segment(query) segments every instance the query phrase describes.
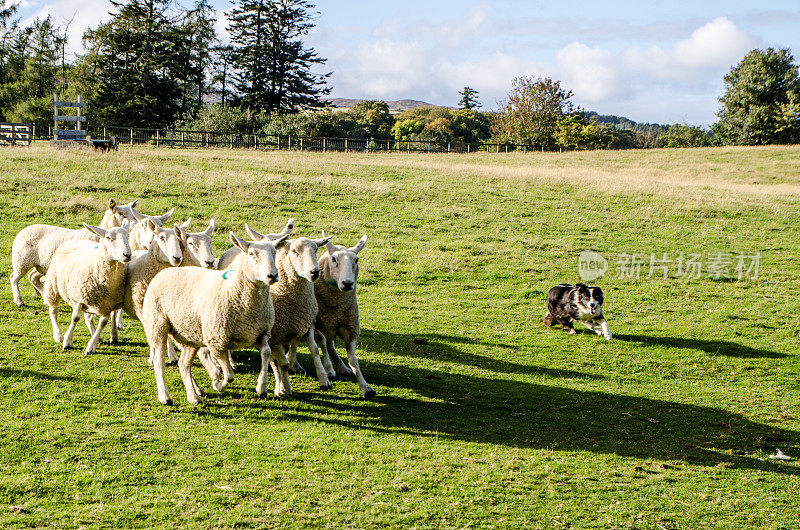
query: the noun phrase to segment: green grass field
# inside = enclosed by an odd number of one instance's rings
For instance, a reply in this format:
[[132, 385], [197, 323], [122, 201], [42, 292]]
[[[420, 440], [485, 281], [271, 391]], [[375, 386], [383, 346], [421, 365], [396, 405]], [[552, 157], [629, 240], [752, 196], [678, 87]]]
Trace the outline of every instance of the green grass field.
[[[0, 419], [0, 527], [168, 527], [215, 528], [316, 527], [461, 527], [794, 528], [800, 511], [800, 391], [797, 357], [800, 323], [800, 147], [478, 155], [413, 155], [206, 151], [124, 148], [112, 154], [59, 152], [40, 144], [31, 149], [0, 149]], [[187, 404], [176, 367], [167, 367], [167, 381], [176, 405], [159, 405], [142, 327], [128, 318], [118, 347], [102, 343], [97, 356], [82, 355], [89, 333], [80, 325], [73, 350], [64, 352], [53, 342], [46, 310], [24, 279], [25, 308], [14, 306], [8, 284], [11, 243], [18, 230], [34, 222], [73, 226], [85, 221], [98, 223], [109, 196], [125, 202], [138, 198], [143, 213], [161, 213], [175, 205], [177, 222], [193, 216], [196, 230], [217, 219], [216, 254], [226, 248], [229, 229], [242, 236], [244, 221], [260, 231], [276, 231], [295, 216], [298, 234], [318, 237], [322, 230], [351, 245], [365, 232], [370, 240], [361, 255], [359, 295], [363, 333], [358, 352], [366, 379], [379, 393], [373, 401], [362, 400], [355, 381], [336, 381], [332, 391], [318, 391], [315, 377], [292, 377], [293, 399], [257, 398], [253, 392], [260, 362], [256, 351], [237, 352], [237, 379], [221, 394], [214, 393], [200, 365], [193, 370], [207, 397], [197, 408]], [[600, 252], [611, 268], [597, 283], [606, 293], [604, 312], [616, 337], [610, 343], [585, 330], [576, 336], [541, 325], [547, 290], [556, 283], [578, 281], [578, 256], [585, 248]], [[721, 252], [731, 262], [718, 278], [679, 275], [678, 257], [696, 254], [707, 268]], [[759, 254], [760, 271], [737, 278], [737, 257]], [[649, 274], [651, 255], [672, 259], [668, 278]], [[643, 260], [638, 280], [624, 263], [633, 254]], [[768, 459], [780, 448], [792, 461]], [[299, 360], [310, 368], [307, 349]]]

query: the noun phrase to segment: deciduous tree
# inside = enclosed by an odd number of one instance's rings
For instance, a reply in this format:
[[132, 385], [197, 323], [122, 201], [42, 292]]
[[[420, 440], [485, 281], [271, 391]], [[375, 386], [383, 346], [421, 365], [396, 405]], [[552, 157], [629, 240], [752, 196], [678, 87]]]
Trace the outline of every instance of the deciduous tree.
[[719, 99], [721, 107], [718, 113], [719, 120], [713, 130], [725, 143], [749, 145], [792, 143], [800, 142], [800, 80], [797, 66], [793, 63], [794, 59], [788, 49], [777, 50], [770, 48], [765, 51], [752, 49], [725, 77], [725, 94]]

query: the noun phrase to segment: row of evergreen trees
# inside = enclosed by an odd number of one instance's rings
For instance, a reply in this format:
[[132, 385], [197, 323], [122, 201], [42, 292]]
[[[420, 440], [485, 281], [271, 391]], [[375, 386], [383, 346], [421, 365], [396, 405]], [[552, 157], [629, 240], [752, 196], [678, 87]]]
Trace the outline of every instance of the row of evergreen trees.
[[192, 115], [206, 103], [206, 96], [213, 92], [227, 103], [236, 102], [257, 112], [289, 112], [321, 105], [319, 98], [330, 91], [323, 85], [330, 74], [313, 72], [326, 61], [303, 44], [303, 38], [313, 26], [313, 5], [305, 0], [242, 0], [228, 14], [232, 46], [220, 46], [215, 31], [215, 12], [208, 0], [197, 0], [187, 9], [173, 0], [112, 0], [114, 11], [110, 20], [86, 31], [83, 37], [84, 51], [75, 61], [66, 61], [66, 28], [56, 27], [50, 18], [34, 21], [29, 27], [22, 27], [16, 17], [16, 5], [0, 0], [0, 120], [45, 122], [52, 119], [52, 95], [56, 92], [68, 97], [83, 94], [91, 110], [93, 121], [111, 125], [142, 127], [162, 127], [171, 125], [183, 116]]

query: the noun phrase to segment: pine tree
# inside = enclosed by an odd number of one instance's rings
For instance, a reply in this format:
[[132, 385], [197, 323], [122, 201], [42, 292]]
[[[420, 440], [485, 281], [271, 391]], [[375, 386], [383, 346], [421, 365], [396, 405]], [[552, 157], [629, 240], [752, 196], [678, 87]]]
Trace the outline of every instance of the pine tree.
[[182, 50], [181, 60], [185, 65], [183, 72], [184, 95], [183, 110], [195, 109], [203, 106], [203, 95], [207, 92], [208, 86], [207, 80], [212, 63], [212, 54], [217, 40], [214, 25], [215, 19], [214, 10], [208, 0], [196, 0], [193, 8], [187, 11], [180, 26]]
[[170, 125], [180, 113], [183, 98], [181, 81], [185, 76], [185, 63], [176, 51], [180, 49], [182, 32], [168, 13], [168, 4], [166, 0], [129, 0], [125, 3], [111, 1], [118, 10], [111, 20], [85, 33], [84, 40], [90, 48], [89, 57], [85, 58], [94, 73], [97, 91], [90, 100], [95, 119], [111, 125], [150, 127]]
[[320, 100], [321, 96], [330, 93], [330, 89], [324, 87], [325, 81], [331, 74], [316, 74], [311, 71], [313, 66], [324, 64], [327, 60], [318, 56], [314, 49], [305, 47], [302, 40], [313, 26], [313, 4], [304, 0], [241, 0], [239, 6], [229, 13], [230, 31], [234, 45], [232, 59], [237, 70], [234, 78], [236, 88], [241, 96], [241, 104], [256, 110], [271, 112], [295, 112], [302, 109], [324, 106]]
[[466, 110], [472, 110], [480, 107], [481, 105], [479, 102], [477, 97], [479, 93], [477, 90], [475, 90], [468, 86], [458, 93], [462, 96], [459, 102], [459, 108]]

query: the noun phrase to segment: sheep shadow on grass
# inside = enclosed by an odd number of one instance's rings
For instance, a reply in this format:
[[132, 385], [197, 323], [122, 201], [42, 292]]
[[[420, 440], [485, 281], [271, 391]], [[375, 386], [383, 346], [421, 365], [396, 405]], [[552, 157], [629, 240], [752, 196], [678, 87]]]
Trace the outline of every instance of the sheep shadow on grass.
[[[576, 371], [566, 376], [560, 371], [509, 363], [494, 371], [487, 360], [488, 375], [475, 375], [374, 361], [365, 356], [361, 364], [366, 377], [379, 393], [371, 402], [361, 399], [357, 389], [343, 386], [330, 392], [317, 391], [310, 380], [301, 385], [315, 390], [299, 392], [292, 400], [278, 402], [272, 399], [239, 401], [240, 406], [255, 407], [273, 419], [277, 416], [289, 421], [323, 422], [354, 429], [368, 429], [380, 433], [397, 433], [511, 447], [605, 454], [683, 462], [694, 465], [723, 467], [800, 475], [800, 469], [793, 464], [757, 460], [758, 455], [780, 449], [791, 456], [800, 457], [800, 432], [752, 421], [741, 414], [718, 408], [644, 397], [558, 386], [565, 376], [580, 379], [587, 375]], [[367, 331], [364, 339], [366, 351], [380, 351], [401, 357], [409, 355], [409, 345], [416, 338], [426, 338], [430, 347], [436, 337], [402, 336], [381, 332]], [[483, 360], [452, 345], [440, 345], [435, 357], [437, 361], [458, 361], [483, 368]], [[240, 414], [235, 406], [221, 402], [208, 406], [206, 413], [223, 416]], [[553, 375], [553, 379], [541, 384], [504, 377], [504, 374]], [[257, 371], [259, 363], [255, 356], [241, 365], [243, 371]]]

